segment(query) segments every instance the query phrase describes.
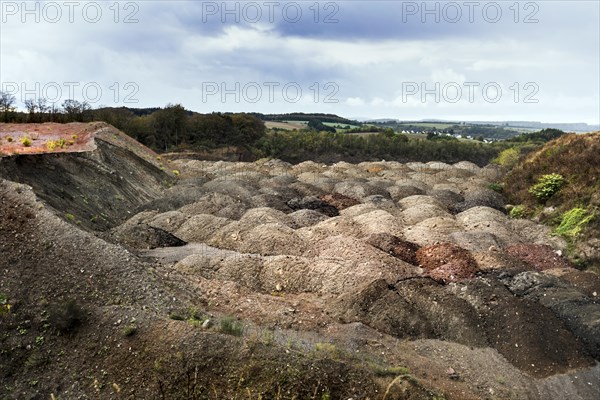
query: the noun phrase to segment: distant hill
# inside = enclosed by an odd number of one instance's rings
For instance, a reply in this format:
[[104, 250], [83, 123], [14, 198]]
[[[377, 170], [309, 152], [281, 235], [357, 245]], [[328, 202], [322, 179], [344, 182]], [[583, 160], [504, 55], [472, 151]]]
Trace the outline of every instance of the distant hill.
[[307, 121], [313, 119], [323, 122], [338, 123], [342, 124], [355, 125], [360, 125], [360, 122], [353, 120], [348, 119], [334, 114], [316, 113], [305, 113], [297, 112], [299, 113], [279, 114], [270, 114], [252, 113], [252, 115], [265, 121]]

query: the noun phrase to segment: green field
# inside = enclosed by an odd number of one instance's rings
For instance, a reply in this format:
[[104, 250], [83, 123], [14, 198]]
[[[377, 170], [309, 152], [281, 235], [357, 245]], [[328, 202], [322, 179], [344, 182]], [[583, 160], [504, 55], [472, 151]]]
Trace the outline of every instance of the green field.
[[427, 122], [402, 122], [397, 124], [400, 127], [406, 126], [406, 127], [410, 126], [417, 127], [430, 128], [445, 129], [450, 128], [456, 124], [445, 123], [439, 122], [441, 123]]

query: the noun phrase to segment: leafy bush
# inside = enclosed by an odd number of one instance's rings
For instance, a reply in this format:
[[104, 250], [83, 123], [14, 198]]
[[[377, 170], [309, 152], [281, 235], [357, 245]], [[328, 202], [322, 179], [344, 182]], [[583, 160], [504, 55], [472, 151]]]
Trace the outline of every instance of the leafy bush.
[[537, 183], [531, 186], [527, 191], [540, 201], [545, 201], [551, 197], [561, 189], [565, 181], [562, 175], [553, 173], [553, 174], [544, 175], [539, 178]]
[[226, 317], [220, 320], [220, 332], [236, 336], [242, 336], [244, 328], [243, 324], [238, 321], [232, 317]]
[[26, 136], [21, 139], [21, 144], [25, 147], [30, 147], [32, 145], [32, 141]]
[[517, 205], [510, 209], [509, 214], [510, 217], [515, 219], [524, 218], [527, 216], [527, 210], [526, 206], [522, 205]]
[[518, 148], [512, 147], [502, 151], [496, 158], [492, 160], [492, 163], [497, 164], [506, 168], [511, 169], [516, 165], [518, 161], [520, 156], [520, 152]]
[[568, 238], [573, 238], [577, 237], [591, 220], [595, 217], [594, 213], [590, 213], [585, 208], [577, 207], [564, 213], [559, 226], [554, 231], [555, 234], [567, 237]]

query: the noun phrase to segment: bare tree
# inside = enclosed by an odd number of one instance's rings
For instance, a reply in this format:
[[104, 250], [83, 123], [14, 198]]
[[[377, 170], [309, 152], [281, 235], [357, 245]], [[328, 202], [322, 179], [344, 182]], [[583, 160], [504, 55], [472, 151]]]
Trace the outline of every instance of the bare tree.
[[15, 106], [16, 98], [11, 94], [1, 91], [0, 92], [0, 112], [2, 112], [4, 116], [4, 122], [9, 122], [9, 117], [11, 113], [15, 110]]
[[68, 99], [63, 102], [62, 107], [64, 111], [69, 122], [76, 121], [85, 121], [88, 117], [91, 110], [92, 109], [90, 105], [87, 101], [80, 102], [72, 99]]
[[37, 107], [37, 101], [34, 99], [26, 99], [23, 103], [29, 114], [29, 122], [34, 122], [35, 118], [35, 115]]
[[50, 107], [48, 105], [47, 99], [43, 97], [39, 97], [37, 100], [37, 105], [38, 111], [40, 115], [40, 121], [43, 122], [44, 118], [44, 114], [45, 114], [50, 111]]

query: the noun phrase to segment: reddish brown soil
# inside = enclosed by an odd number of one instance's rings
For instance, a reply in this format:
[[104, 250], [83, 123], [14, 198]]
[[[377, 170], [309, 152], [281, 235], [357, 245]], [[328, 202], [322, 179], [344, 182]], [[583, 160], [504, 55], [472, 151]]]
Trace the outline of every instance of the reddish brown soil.
[[509, 247], [506, 249], [507, 253], [519, 259], [527, 264], [532, 268], [539, 271], [557, 268], [573, 268], [573, 265], [566, 259], [556, 253], [554, 249], [547, 245], [531, 244], [518, 244]]
[[[55, 123], [45, 123], [41, 124], [0, 124], [0, 155], [23, 154], [37, 154], [67, 152], [73, 152], [90, 151], [95, 148], [94, 141], [94, 133], [97, 129], [96, 124], [78, 123], [63, 124]], [[65, 143], [64, 147], [57, 146], [51, 149], [47, 142], [60, 140], [64, 139]], [[31, 141], [31, 146], [25, 146], [22, 142], [26, 137]]]
[[456, 282], [473, 278], [478, 270], [476, 262], [470, 252], [458, 246], [448, 243], [443, 243], [422, 248], [417, 251], [416, 256], [419, 264], [424, 268], [429, 271], [429, 276], [435, 280], [443, 283]]
[[339, 210], [342, 210], [353, 206], [359, 204], [357, 200], [347, 196], [337, 193], [330, 194], [326, 194], [319, 197], [319, 199], [333, 206]]

